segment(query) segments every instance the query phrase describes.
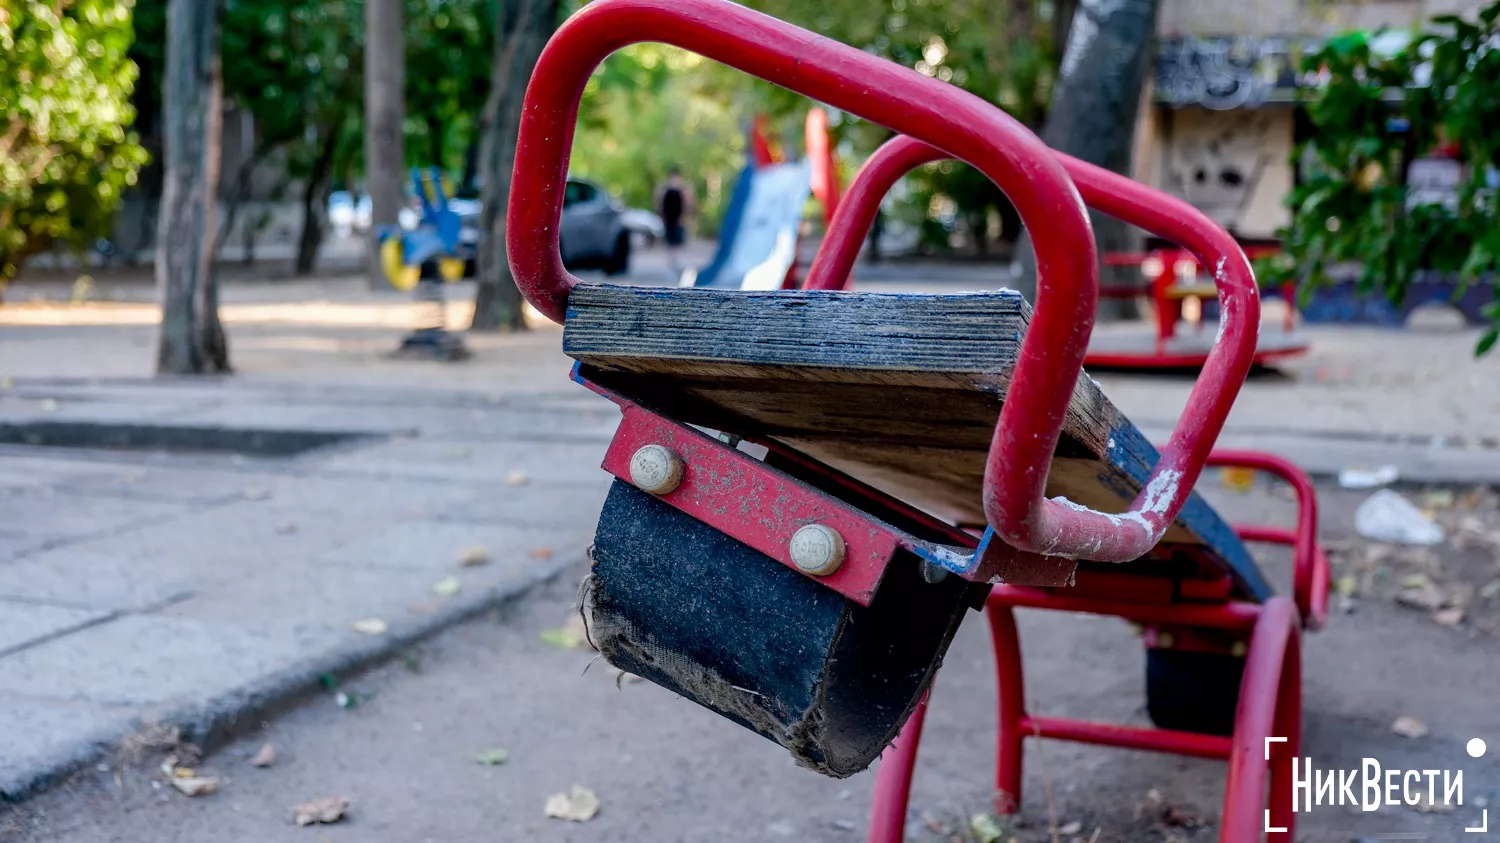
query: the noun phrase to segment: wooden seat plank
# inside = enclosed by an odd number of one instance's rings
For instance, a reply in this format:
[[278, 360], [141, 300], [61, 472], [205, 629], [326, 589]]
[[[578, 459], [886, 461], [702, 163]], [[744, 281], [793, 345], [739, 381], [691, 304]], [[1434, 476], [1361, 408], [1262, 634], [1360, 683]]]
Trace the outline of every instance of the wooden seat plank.
[[[955, 524], [984, 524], [981, 491], [986, 455], [1030, 316], [1030, 306], [1015, 291], [951, 294], [892, 294], [857, 292], [676, 289], [580, 284], [571, 292], [563, 350], [584, 365], [585, 376], [680, 421], [753, 438], [775, 440]], [[1076, 383], [1049, 478], [1048, 493], [1107, 513], [1127, 509], [1156, 460], [1157, 452], [1087, 376]], [[1237, 537], [1196, 494], [1165, 536], [1169, 544], [1198, 547], [1235, 577], [1244, 592], [1260, 598], [1269, 592]]]

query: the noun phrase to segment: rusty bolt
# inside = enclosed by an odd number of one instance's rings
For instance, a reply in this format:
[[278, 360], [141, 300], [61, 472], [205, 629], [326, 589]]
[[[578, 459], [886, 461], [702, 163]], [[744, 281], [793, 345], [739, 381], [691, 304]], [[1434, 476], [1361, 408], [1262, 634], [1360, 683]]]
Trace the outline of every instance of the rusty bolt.
[[635, 486], [654, 495], [665, 495], [671, 493], [680, 485], [684, 472], [683, 463], [679, 456], [671, 450], [661, 445], [653, 444], [641, 447], [632, 455], [629, 465], [630, 478]]
[[845, 554], [845, 544], [839, 532], [820, 524], [809, 524], [797, 530], [791, 538], [789, 548], [792, 561], [803, 572], [816, 576], [827, 576], [837, 571], [843, 563]]

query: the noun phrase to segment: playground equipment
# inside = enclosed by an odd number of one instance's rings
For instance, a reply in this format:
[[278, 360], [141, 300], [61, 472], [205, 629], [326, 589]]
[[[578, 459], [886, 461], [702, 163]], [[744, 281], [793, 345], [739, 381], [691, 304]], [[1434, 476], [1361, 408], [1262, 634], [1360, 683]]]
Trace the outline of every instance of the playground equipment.
[[753, 290], [781, 289], [795, 287], [798, 237], [805, 205], [810, 194], [816, 196], [830, 218], [839, 198], [836, 165], [827, 134], [827, 115], [820, 107], [810, 110], [806, 123], [806, 158], [799, 162], [787, 162], [779, 147], [769, 142], [764, 118], [756, 118], [749, 132], [748, 162], [738, 177], [723, 219], [716, 253], [710, 263], [698, 272], [685, 274], [682, 286]]
[[414, 167], [411, 174], [415, 194], [421, 205], [421, 215], [416, 227], [409, 231], [397, 226], [382, 226], [376, 231], [382, 270], [390, 284], [398, 290], [413, 291], [423, 277], [423, 266], [432, 266], [443, 281], [457, 281], [464, 277], [466, 265], [475, 258], [475, 243], [463, 243], [461, 217], [451, 206], [440, 170], [434, 166], [426, 173]]
[[[1028, 734], [1228, 759], [1222, 841], [1292, 840], [1291, 762], [1300, 749], [1300, 632], [1325, 618], [1328, 565], [1314, 542], [1316, 508], [1310, 485], [1297, 468], [1268, 454], [1209, 453], [1254, 357], [1260, 303], [1248, 261], [1229, 235], [1187, 204], [1051, 150], [1001, 110], [952, 86], [721, 0], [597, 0], [564, 24], [544, 49], [527, 90], [507, 222], [508, 249], [518, 286], [537, 311], [562, 324], [574, 379], [618, 404], [624, 416], [602, 464], [616, 478], [601, 515], [583, 600], [592, 640], [610, 663], [664, 686], [786, 747], [805, 766], [832, 776], [852, 775], [882, 755], [870, 839], [900, 841], [925, 693], [966, 610], [988, 606], [1002, 672], [1000, 809], [1018, 810], [1022, 738]], [[1035, 309], [1014, 292], [890, 296], [828, 290], [844, 282], [879, 196], [874, 179], [857, 179], [840, 205], [804, 290], [670, 289], [583, 283], [564, 271], [556, 231], [577, 103], [588, 75], [612, 50], [642, 40], [667, 41], [890, 128], [976, 166], [1006, 192], [1033, 233], [1040, 281]], [[1222, 328], [1171, 438], [1159, 453], [1081, 371], [1094, 318], [1098, 268], [1085, 203], [1181, 244], [1217, 271]], [[1010, 606], [1120, 615], [1148, 626], [1148, 707], [1159, 729], [1128, 728], [1026, 715]], [[1230, 528], [1192, 489], [1207, 464], [1245, 465], [1283, 475], [1301, 495], [1297, 529]], [[1288, 542], [1298, 557], [1293, 598], [1275, 596], [1246, 549], [1245, 541]]]
[[451, 206], [440, 170], [435, 167], [424, 173], [415, 167], [412, 171], [412, 182], [422, 210], [417, 226], [409, 231], [397, 226], [383, 226], [376, 232], [382, 269], [389, 283], [398, 290], [411, 291], [419, 305], [419, 322], [403, 340], [396, 354], [420, 354], [446, 360], [464, 360], [471, 355], [460, 337], [447, 331], [447, 304], [443, 283], [463, 279], [468, 264], [475, 258], [476, 243], [464, 242], [461, 217]]
[[[1140, 369], [1188, 369], [1201, 367], [1212, 344], [1203, 330], [1216, 311], [1217, 289], [1213, 282], [1199, 282], [1203, 268], [1191, 252], [1174, 248], [1164, 248], [1142, 253], [1108, 253], [1104, 255], [1104, 264], [1116, 267], [1139, 267], [1148, 280], [1156, 325], [1155, 336], [1123, 335], [1094, 338], [1084, 364], [1098, 367]], [[1262, 330], [1258, 339], [1254, 361], [1256, 366], [1269, 366], [1279, 360], [1304, 354], [1309, 350], [1309, 341], [1295, 333], [1296, 311], [1289, 305], [1280, 332]], [[1184, 304], [1190, 300], [1196, 304], [1200, 313], [1194, 333], [1180, 333], [1185, 310]], [[1135, 297], [1141, 292], [1132, 286], [1101, 289], [1101, 296]], [[1247, 257], [1254, 259], [1270, 249], [1245, 249]]]

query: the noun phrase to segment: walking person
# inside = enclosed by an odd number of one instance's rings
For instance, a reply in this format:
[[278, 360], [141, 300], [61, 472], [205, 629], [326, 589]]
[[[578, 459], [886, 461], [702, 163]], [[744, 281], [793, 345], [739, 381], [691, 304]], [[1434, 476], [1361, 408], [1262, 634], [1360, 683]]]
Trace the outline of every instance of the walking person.
[[687, 221], [697, 210], [691, 187], [682, 176], [680, 168], [674, 165], [669, 171], [667, 182], [659, 192], [657, 204], [664, 228], [664, 238], [667, 251], [669, 267], [675, 283], [682, 275], [681, 251], [687, 237]]

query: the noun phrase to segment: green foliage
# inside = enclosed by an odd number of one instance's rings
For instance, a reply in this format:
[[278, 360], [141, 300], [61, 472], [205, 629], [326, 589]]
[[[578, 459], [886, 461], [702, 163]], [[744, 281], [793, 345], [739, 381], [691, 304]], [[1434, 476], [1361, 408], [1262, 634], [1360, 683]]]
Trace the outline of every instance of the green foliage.
[[363, 2], [359, 0], [229, 0], [223, 22], [221, 47], [225, 95], [254, 116], [258, 156], [285, 148], [292, 176], [314, 176], [330, 143], [336, 151], [354, 154], [346, 138], [357, 137], [363, 94]]
[[0, 284], [14, 275], [27, 257], [56, 243], [81, 247], [106, 233], [126, 187], [132, 184], [147, 155], [128, 129], [135, 115], [129, 101], [137, 70], [127, 56], [133, 37], [128, 0], [0, 0]]
[[[953, 84], [999, 106], [1028, 127], [1039, 130], [1045, 119], [1062, 45], [1057, 36], [1060, 10], [1073, 4], [1046, 0], [831, 0], [814, 4], [799, 0], [750, 0], [749, 6]], [[924, 227], [929, 244], [943, 245], [947, 231], [931, 219], [930, 208], [950, 207], [955, 215], [980, 228], [993, 212], [1018, 225], [1008, 201], [988, 179], [966, 164], [943, 163], [923, 168], [910, 177], [911, 200], [918, 217], [930, 220]], [[849, 157], [863, 157], [891, 135], [886, 129], [851, 117], [834, 125], [835, 138]], [[781, 89], [758, 83], [753, 89], [759, 106], [776, 115], [805, 113], [808, 102]], [[1002, 236], [1013, 237], [1017, 232], [1011, 224]]]
[[406, 149], [408, 161], [416, 165], [439, 165], [450, 171], [462, 165], [470, 143], [477, 142], [481, 114], [489, 89], [495, 23], [497, 15], [496, 0], [406, 0], [406, 97], [408, 116]]
[[702, 72], [711, 63], [694, 54], [660, 44], [648, 43], [629, 46], [607, 59], [589, 81], [585, 91], [571, 165], [572, 173], [595, 180], [629, 205], [652, 209], [655, 191], [675, 164], [694, 185], [700, 209], [700, 233], [715, 232], [736, 177], [745, 160], [743, 132], [722, 89], [714, 87], [720, 77]]
[[[1288, 199], [1294, 222], [1281, 234], [1287, 253], [1261, 266], [1265, 283], [1282, 283], [1299, 277], [1312, 284], [1327, 282], [1330, 269], [1339, 264], [1359, 264], [1359, 289], [1379, 291], [1399, 303], [1418, 270], [1456, 274], [1464, 284], [1494, 284], [1500, 250], [1500, 91], [1500, 18], [1500, 1], [1484, 8], [1473, 22], [1452, 15], [1435, 18], [1395, 55], [1382, 55], [1365, 35], [1355, 34], [1334, 39], [1305, 60], [1304, 71], [1317, 74], [1322, 84], [1305, 100], [1315, 137], [1297, 150], [1295, 159], [1304, 165], [1304, 179]], [[1455, 207], [1409, 201], [1406, 174], [1412, 160], [1440, 152], [1458, 159], [1464, 169]], [[1481, 354], [1494, 345], [1497, 331], [1492, 327], [1476, 351]], [[1491, 306], [1489, 313], [1500, 326], [1500, 306]]]

